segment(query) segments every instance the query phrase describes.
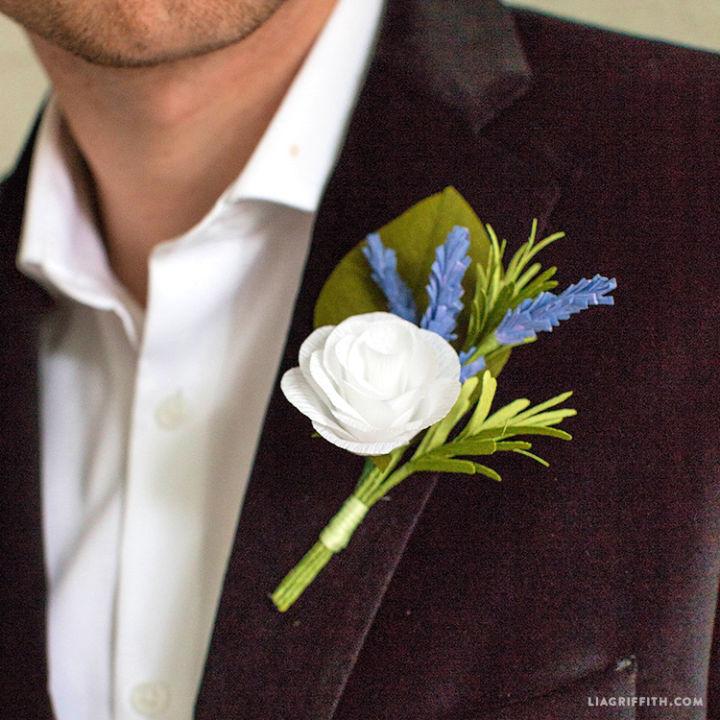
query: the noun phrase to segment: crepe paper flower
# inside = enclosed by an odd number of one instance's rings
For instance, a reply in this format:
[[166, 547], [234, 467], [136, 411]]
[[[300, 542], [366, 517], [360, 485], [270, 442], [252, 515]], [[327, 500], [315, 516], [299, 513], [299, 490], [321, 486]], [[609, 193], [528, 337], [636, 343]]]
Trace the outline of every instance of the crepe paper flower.
[[314, 331], [301, 346], [298, 367], [288, 371], [282, 378], [281, 388], [288, 400], [301, 412], [310, 418], [316, 432], [330, 442], [358, 455], [378, 456], [408, 444], [413, 437], [448, 414], [460, 392], [460, 364], [456, 350], [437, 334], [423, 329], [393, 314], [377, 312], [353, 316], [336, 326], [325, 326]]
[[[559, 322], [593, 305], [612, 305], [616, 281], [597, 275], [590, 280], [584, 279], [555, 296], [555, 266], [544, 271], [534, 256], [563, 235], [558, 232], [536, 243], [538, 221], [534, 221], [529, 240], [504, 267], [505, 240], [501, 242], [487, 225], [490, 246], [485, 264], [477, 263], [463, 347], [459, 355], [452, 346], [463, 305], [463, 281], [469, 264], [470, 232], [452, 221], [467, 216], [467, 205], [455, 191], [447, 188], [442, 197], [442, 226], [453, 228], [435, 252], [427, 289], [428, 307], [418, 325], [413, 294], [397, 270], [397, 251], [385, 248], [378, 234], [369, 235], [362, 251], [372, 271], [372, 279], [386, 296], [389, 311], [358, 314], [338, 322], [326, 306], [343, 297], [342, 273], [331, 275], [318, 303], [328, 320], [308, 337], [300, 351], [299, 366], [285, 373], [280, 384], [289, 401], [310, 418], [317, 433], [336, 445], [368, 458], [351, 494], [319, 534], [311, 548], [277, 586], [270, 599], [281, 613], [289, 610], [332, 558], [346, 547], [371, 508], [402, 483], [418, 473], [483, 476], [496, 482], [502, 479], [497, 471], [482, 459], [500, 452], [518, 454], [547, 466], [546, 460], [532, 452], [536, 435], [570, 441], [571, 435], [558, 426], [577, 412], [563, 405], [573, 393], [566, 392], [535, 405], [523, 397], [493, 411], [498, 372], [509, 354], [509, 347], [534, 338], [538, 332], [551, 331]], [[438, 225], [436, 196], [416, 205], [391, 224], [395, 238], [402, 238], [412, 250], [405, 259], [416, 258], [427, 250], [413, 246], [417, 224]], [[359, 313], [377, 298], [369, 294], [357, 305]], [[348, 255], [342, 262], [356, 267], [357, 255]]]
[[367, 241], [362, 251], [372, 270], [372, 279], [385, 295], [390, 312], [412, 323], [417, 323], [417, 312], [412, 293], [401, 277], [397, 269], [397, 257], [394, 250], [384, 247], [379, 234], [374, 233], [367, 236]]
[[420, 323], [421, 327], [435, 332], [448, 341], [456, 340], [457, 336], [454, 332], [458, 315], [463, 308], [462, 298], [463, 292], [462, 282], [467, 269], [471, 261], [467, 253], [470, 245], [469, 231], [466, 227], [455, 226], [448, 235], [446, 241], [436, 249], [436, 259], [432, 266], [427, 290], [429, 301], [428, 307]]
[[485, 369], [486, 365], [484, 358], [481, 356], [472, 361], [472, 358], [478, 349], [475, 347], [471, 347], [468, 351], [460, 352], [459, 355], [459, 360], [461, 364], [461, 370], [460, 381], [463, 383], [470, 378], [478, 374]]
[[616, 289], [616, 280], [597, 275], [590, 280], [584, 278], [558, 295], [545, 291], [533, 299], [525, 299], [515, 310], [509, 310], [495, 332], [495, 339], [502, 345], [515, 345], [536, 337], [536, 332], [549, 332], [563, 320], [592, 306], [601, 305], [614, 305], [614, 299], [607, 294]]

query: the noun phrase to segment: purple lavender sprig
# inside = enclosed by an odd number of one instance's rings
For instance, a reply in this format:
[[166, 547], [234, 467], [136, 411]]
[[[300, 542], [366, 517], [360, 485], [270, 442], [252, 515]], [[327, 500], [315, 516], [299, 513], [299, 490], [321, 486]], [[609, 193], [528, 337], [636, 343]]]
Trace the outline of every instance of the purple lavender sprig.
[[517, 308], [508, 311], [495, 332], [495, 339], [502, 345], [515, 345], [535, 338], [537, 332], [549, 332], [563, 320], [592, 306], [601, 305], [614, 305], [614, 298], [608, 294], [617, 287], [616, 280], [597, 275], [590, 280], [584, 278], [558, 295], [545, 291], [535, 298], [523, 301]]
[[388, 308], [390, 312], [413, 323], [417, 324], [417, 311], [412, 293], [400, 275], [397, 269], [397, 257], [395, 251], [384, 246], [378, 233], [373, 233], [367, 236], [367, 241], [362, 251], [372, 271], [372, 279], [384, 294], [388, 303]]
[[470, 244], [469, 231], [466, 227], [455, 226], [449, 233], [445, 242], [437, 248], [435, 261], [432, 266], [429, 283], [427, 289], [429, 304], [420, 324], [422, 328], [435, 332], [448, 341], [456, 340], [457, 336], [454, 332], [457, 324], [457, 316], [463, 308], [462, 298], [463, 292], [462, 282], [471, 258], [467, 255]]

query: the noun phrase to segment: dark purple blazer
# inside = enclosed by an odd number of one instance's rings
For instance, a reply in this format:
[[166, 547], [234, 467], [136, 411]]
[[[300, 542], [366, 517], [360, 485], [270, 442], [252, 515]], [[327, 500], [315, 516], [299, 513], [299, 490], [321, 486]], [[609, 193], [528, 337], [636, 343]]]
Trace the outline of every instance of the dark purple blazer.
[[[564, 284], [596, 272], [618, 276], [617, 307], [592, 311], [515, 355], [501, 379], [502, 400], [524, 395], [539, 400], [569, 388], [576, 390], [572, 443], [547, 442], [542, 448], [554, 463], [548, 471], [520, 458], [496, 460], [504, 483], [475, 478], [418, 476], [374, 509], [350, 545], [286, 616], [276, 613], [266, 595], [307, 548], [353, 486], [359, 471], [358, 459], [311, 436], [308, 423], [275, 388], [229, 566], [197, 711], [199, 720], [438, 720], [720, 717], [720, 657], [715, 623], [720, 565], [720, 454], [718, 357], [720, 328], [720, 58], [523, 13], [510, 13], [490, 0], [391, 0], [374, 60], [338, 164], [323, 201], [280, 372], [296, 364], [299, 343], [310, 333], [314, 300], [334, 264], [361, 238], [418, 200], [452, 183], [515, 247], [526, 238], [531, 218], [538, 215], [544, 230], [564, 229], [570, 237], [546, 252], [546, 261], [559, 265]], [[0, 578], [0, 717], [48, 720], [37, 420], [35, 325], [51, 305], [14, 267], [30, 154], [28, 149], [0, 196]], [[647, 696], [699, 698], [703, 706], [686, 709], [654, 704]], [[595, 697], [637, 697], [637, 706], [594, 707]]]

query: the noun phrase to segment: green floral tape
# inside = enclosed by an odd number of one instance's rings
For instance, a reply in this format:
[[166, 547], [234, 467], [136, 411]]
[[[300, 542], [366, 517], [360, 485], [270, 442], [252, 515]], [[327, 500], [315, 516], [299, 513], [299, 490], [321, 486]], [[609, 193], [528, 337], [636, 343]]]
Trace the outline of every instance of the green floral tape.
[[321, 543], [333, 553], [338, 553], [347, 547], [353, 534], [368, 512], [369, 507], [355, 496], [351, 496], [343, 505], [340, 510], [332, 519], [322, 532], [319, 538]]

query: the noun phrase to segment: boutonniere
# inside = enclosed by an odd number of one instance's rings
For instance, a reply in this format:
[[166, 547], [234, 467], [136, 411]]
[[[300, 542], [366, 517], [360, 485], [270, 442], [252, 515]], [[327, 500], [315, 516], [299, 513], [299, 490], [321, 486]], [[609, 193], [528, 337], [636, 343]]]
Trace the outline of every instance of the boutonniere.
[[500, 241], [490, 225], [483, 224], [456, 190], [450, 188], [421, 202], [355, 247], [336, 267], [321, 292], [315, 310], [315, 330], [300, 348], [299, 366], [284, 374], [280, 387], [289, 401], [311, 420], [315, 433], [331, 443], [366, 459], [354, 490], [320, 533], [316, 543], [282, 581], [271, 596], [278, 611], [287, 611], [335, 554], [342, 552], [372, 507], [395, 487], [421, 472], [481, 475], [498, 482], [501, 478], [485, 459], [498, 452], [514, 453], [547, 465], [532, 449], [530, 438], [539, 435], [570, 441], [571, 435], [557, 426], [577, 412], [564, 405], [572, 393], [566, 392], [534, 405], [522, 398], [493, 410], [497, 379], [513, 348], [533, 342], [539, 332], [551, 331], [559, 322], [592, 306], [612, 305], [616, 281], [599, 275], [579, 281], [556, 294], [555, 267], [544, 269], [536, 258], [541, 251], [565, 235], [559, 232], [538, 240], [537, 221], [533, 221], [529, 239], [506, 261], [506, 241]]

